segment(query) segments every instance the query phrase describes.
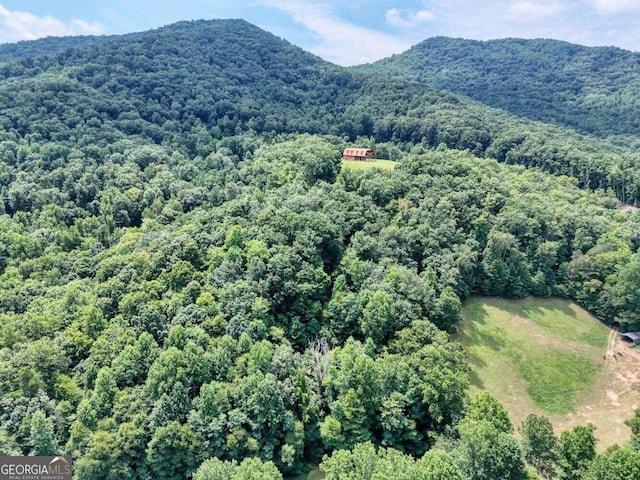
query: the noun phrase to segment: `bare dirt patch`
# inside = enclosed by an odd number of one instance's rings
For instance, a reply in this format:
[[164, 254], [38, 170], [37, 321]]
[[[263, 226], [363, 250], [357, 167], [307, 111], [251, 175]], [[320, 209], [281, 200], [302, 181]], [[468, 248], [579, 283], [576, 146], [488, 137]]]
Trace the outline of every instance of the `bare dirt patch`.
[[610, 333], [607, 349], [603, 357], [604, 367], [604, 374], [590, 391], [586, 393], [576, 411], [563, 418], [556, 418], [552, 419], [557, 430], [561, 431], [579, 424], [593, 423], [596, 427], [596, 435], [599, 439], [598, 450], [603, 450], [615, 444], [621, 444], [628, 440], [630, 435], [630, 430], [623, 422], [632, 417], [636, 408], [640, 407], [640, 351], [628, 345], [620, 340], [618, 333], [613, 330]]
[[630, 204], [621, 203], [618, 207], [618, 210], [624, 213], [627, 212], [635, 212], [640, 211], [640, 208]]

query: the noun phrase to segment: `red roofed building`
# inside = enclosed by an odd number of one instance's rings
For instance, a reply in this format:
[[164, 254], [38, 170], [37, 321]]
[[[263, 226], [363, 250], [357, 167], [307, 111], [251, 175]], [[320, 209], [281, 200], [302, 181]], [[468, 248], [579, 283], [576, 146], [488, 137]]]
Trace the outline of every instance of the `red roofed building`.
[[347, 160], [366, 161], [371, 161], [375, 160], [376, 153], [375, 150], [364, 148], [346, 148], [343, 153], [343, 159]]

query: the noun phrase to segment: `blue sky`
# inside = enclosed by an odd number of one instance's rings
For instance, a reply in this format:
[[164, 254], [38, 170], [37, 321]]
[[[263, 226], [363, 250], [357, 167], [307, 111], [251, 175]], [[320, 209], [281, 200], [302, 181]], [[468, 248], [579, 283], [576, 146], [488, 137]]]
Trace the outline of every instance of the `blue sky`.
[[412, 45], [432, 36], [441, 35], [485, 40], [504, 37], [553, 38], [591, 46], [611, 45], [640, 52], [640, 0], [402, 0], [398, 1], [380, 0], [230, 0], [0, 0], [0, 44], [52, 35], [99, 34], [118, 34], [151, 29], [181, 20], [206, 18], [242, 18], [328, 60], [344, 65], [363, 63], [404, 51]]

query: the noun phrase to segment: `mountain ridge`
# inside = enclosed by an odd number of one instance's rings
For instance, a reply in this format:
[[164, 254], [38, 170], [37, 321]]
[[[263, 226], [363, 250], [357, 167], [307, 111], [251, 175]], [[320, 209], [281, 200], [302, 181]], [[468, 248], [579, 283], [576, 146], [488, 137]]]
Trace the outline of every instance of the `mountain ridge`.
[[190, 20], [179, 21], [151, 29], [120, 34], [96, 35], [81, 35], [51, 36], [30, 40], [21, 40], [17, 42], [0, 43], [0, 62], [24, 58], [31, 58], [49, 55], [58, 53], [69, 48], [79, 48], [92, 43], [107, 43], [114, 40], [130, 39], [151, 34], [161, 34], [167, 30], [178, 30], [205, 23], [212, 25], [224, 23], [235, 23], [239, 25], [250, 26], [256, 28], [252, 23], [240, 18], [228, 18], [230, 19]]
[[76, 139], [108, 144], [127, 137], [163, 144], [186, 132], [195, 140], [179, 146], [196, 153], [199, 137], [220, 138], [247, 130], [272, 134], [297, 132], [344, 135], [351, 141], [389, 142], [433, 148], [443, 144], [450, 148], [468, 149], [476, 155], [541, 168], [551, 173], [575, 176], [583, 187], [613, 189], [622, 201], [634, 201], [640, 197], [640, 181], [634, 175], [640, 146], [632, 141], [616, 144], [591, 136], [582, 135], [571, 128], [532, 121], [443, 89], [439, 90], [389, 73], [389, 68], [374, 73], [337, 66], [243, 20], [202, 20], [178, 23], [151, 31], [82, 43], [81, 48], [59, 51], [55, 54], [4, 62], [0, 69], [0, 126], [18, 138], [36, 137], [49, 141], [62, 141], [72, 148]]
[[446, 37], [433, 37], [417, 44], [404, 52], [355, 69], [359, 71], [403, 78], [470, 97], [475, 100], [526, 118], [569, 126], [583, 132], [603, 137], [611, 135], [638, 135], [640, 124], [637, 119], [640, 114], [640, 54], [615, 47], [588, 47], [557, 40], [543, 39], [506, 39], [485, 41], [458, 39]]
[[[640, 129], [640, 54], [615, 47], [589, 47], [559, 40], [509, 38], [485, 41], [437, 36], [423, 40], [405, 51], [366, 65], [347, 67], [346, 71], [371, 73], [419, 82], [436, 89], [463, 95], [486, 105], [504, 110], [521, 117], [570, 127], [578, 131], [603, 138], [615, 135], [636, 135]], [[151, 30], [120, 35], [49, 38], [0, 45], [0, 62], [21, 59], [28, 62], [39, 57], [57, 55], [61, 62], [73, 55], [73, 51], [94, 45], [100, 51], [100, 45], [112, 45], [117, 48], [146, 39], [150, 41], [168, 34], [180, 36], [188, 32], [201, 34], [210, 28], [224, 28], [263, 35], [268, 35], [326, 66], [339, 67], [241, 19], [218, 19], [182, 21]]]

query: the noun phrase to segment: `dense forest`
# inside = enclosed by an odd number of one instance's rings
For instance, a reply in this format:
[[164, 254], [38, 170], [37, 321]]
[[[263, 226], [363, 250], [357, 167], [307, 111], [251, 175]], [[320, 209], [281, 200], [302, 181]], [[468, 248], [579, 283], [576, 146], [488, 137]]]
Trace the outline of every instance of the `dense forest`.
[[[640, 329], [640, 213], [618, 211], [618, 198], [633, 201], [640, 195], [635, 149], [521, 118], [456, 95], [399, 79], [385, 79], [336, 67], [240, 20], [180, 23], [156, 31], [118, 37], [25, 43], [0, 50], [0, 245], [0, 454], [71, 454], [77, 479], [268, 479], [291, 478], [319, 464], [328, 479], [392, 478], [425, 479], [625, 478], [640, 470], [640, 412], [629, 421], [633, 436], [621, 448], [596, 455], [597, 434], [588, 424], [555, 435], [546, 417], [531, 416], [521, 425], [512, 425], [504, 408], [487, 392], [468, 398], [469, 372], [461, 346], [448, 335], [456, 330], [462, 301], [474, 293], [515, 298], [553, 295], [574, 299], [605, 322]], [[381, 156], [399, 161], [394, 171], [342, 169], [341, 150], [352, 144], [375, 146]]]
[[481, 41], [435, 37], [419, 43], [406, 52], [357, 68], [363, 71], [374, 72], [417, 81], [435, 88], [462, 94], [488, 105], [502, 109], [523, 117], [568, 126], [579, 131], [602, 137], [621, 135], [636, 136], [640, 130], [640, 53], [626, 51], [612, 47], [591, 48], [554, 40], [534, 40], [512, 39]]

